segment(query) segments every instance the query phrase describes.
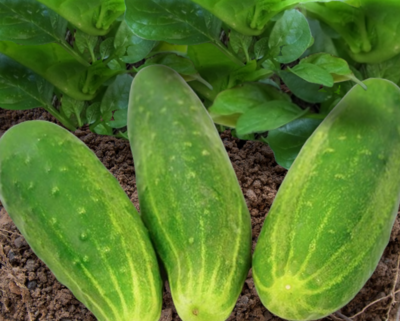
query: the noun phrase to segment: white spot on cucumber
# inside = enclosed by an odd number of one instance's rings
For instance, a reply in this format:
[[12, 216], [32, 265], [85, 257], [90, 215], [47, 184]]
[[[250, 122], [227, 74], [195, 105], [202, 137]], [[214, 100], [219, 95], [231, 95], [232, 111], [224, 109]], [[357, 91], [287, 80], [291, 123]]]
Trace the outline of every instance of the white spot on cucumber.
[[160, 111], [160, 113], [164, 113], [162, 114], [166, 113], [167, 110], [166, 107], [163, 107]]
[[184, 142], [184, 146], [191, 147], [192, 147], [192, 143], [190, 142]]
[[[140, 113], [143, 113], [144, 111], [144, 107], [143, 106], [139, 106], [138, 109]], [[138, 99], [135, 100], [138, 101]]]
[[45, 172], [48, 173], [50, 173], [51, 169], [50, 166], [46, 166], [45, 168]]
[[67, 170], [67, 168], [65, 167], [61, 167], [60, 170], [60, 172], [66, 172]]
[[193, 244], [194, 242], [194, 238], [192, 237], [190, 238], [189, 238], [188, 242], [189, 240], [189, 244]]
[[340, 135], [339, 140], [345, 140], [348, 138], [345, 136], [341, 136]]
[[29, 191], [30, 190], [33, 189], [34, 185], [33, 181], [32, 183], [31, 181], [28, 186]]
[[156, 178], [155, 183], [156, 186], [158, 186], [159, 182], [159, 178]]
[[178, 105], [183, 105], [184, 103], [184, 101], [183, 100], [179, 100], [177, 101]]
[[59, 189], [56, 185], [54, 188], [53, 186], [51, 193], [52, 191], [52, 195], [57, 195], [59, 191]]
[[88, 261], [89, 263], [89, 258], [86, 254], [83, 258], [83, 262], [87, 263]]
[[172, 161], [176, 159], [176, 157], [175, 156], [171, 156], [170, 159], [170, 161]]
[[362, 137], [359, 133], [357, 136], [357, 139], [362, 139]]
[[196, 177], [196, 173], [194, 172], [190, 172], [187, 174], [187, 178], [189, 178], [187, 179], [194, 178]]
[[56, 218], [54, 217], [53, 216], [50, 220], [50, 224], [53, 225], [54, 225], [58, 222]]
[[80, 240], [82, 241], [86, 241], [88, 238], [88, 234], [86, 232], [82, 232], [79, 237]]
[[291, 286], [290, 285], [286, 285], [285, 288], [286, 290], [290, 290], [291, 288]]
[[110, 248], [107, 246], [103, 248], [102, 251], [104, 253], [109, 253], [110, 252]]
[[325, 149], [324, 153], [333, 153], [335, 150], [331, 148], [326, 148], [328, 149]]
[[203, 156], [207, 156], [211, 154], [206, 150], [203, 150], [202, 153]]
[[196, 136], [200, 136], [200, 132], [199, 131], [195, 131], [191, 133]]
[[367, 155], [372, 155], [372, 152], [369, 150], [365, 149], [361, 151], [360, 154]]
[[31, 160], [31, 159], [28, 155], [25, 160], [25, 164], [29, 164]]
[[85, 208], [82, 208], [82, 207], [78, 209], [78, 214], [80, 214], [81, 215], [86, 213], [86, 212]]

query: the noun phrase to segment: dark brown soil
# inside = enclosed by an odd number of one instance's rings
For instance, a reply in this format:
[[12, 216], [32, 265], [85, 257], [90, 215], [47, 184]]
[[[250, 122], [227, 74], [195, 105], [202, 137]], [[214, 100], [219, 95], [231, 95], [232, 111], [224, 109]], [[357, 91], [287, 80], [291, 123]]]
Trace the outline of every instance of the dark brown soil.
[[[20, 321], [27, 320], [61, 320], [66, 321], [79, 320], [92, 321], [96, 320], [93, 316], [71, 293], [68, 289], [59, 283], [48, 269], [33, 253], [3, 208], [0, 202], [0, 320]], [[287, 171], [275, 163], [271, 149], [262, 143], [240, 141], [231, 137], [228, 131], [221, 136], [234, 167], [251, 213], [253, 230], [253, 250], [265, 217]], [[399, 305], [391, 295], [397, 290], [396, 277], [398, 256], [400, 252], [400, 221], [399, 216], [393, 230], [390, 242], [374, 274], [354, 300], [340, 311], [323, 320], [369, 320], [373, 321], [384, 320], [399, 320]], [[120, 139], [96, 135], [87, 130], [78, 130], [75, 134], [93, 150], [107, 168], [115, 175], [135, 206], [139, 209], [135, 182], [133, 162], [128, 142]], [[235, 308], [228, 320], [276, 321], [281, 319], [275, 317], [263, 307], [257, 295], [250, 272]], [[26, 120], [37, 119], [56, 121], [41, 109], [26, 111], [7, 111], [0, 109], [0, 135], [11, 126]], [[164, 291], [164, 300], [161, 321], [176, 321], [180, 320], [176, 313], [167, 284]], [[355, 318], [348, 319], [374, 301], [381, 299]]]

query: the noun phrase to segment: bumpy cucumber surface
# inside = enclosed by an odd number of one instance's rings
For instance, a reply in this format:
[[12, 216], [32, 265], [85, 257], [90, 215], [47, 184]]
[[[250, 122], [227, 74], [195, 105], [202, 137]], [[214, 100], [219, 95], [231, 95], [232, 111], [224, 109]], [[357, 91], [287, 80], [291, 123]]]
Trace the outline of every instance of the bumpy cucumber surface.
[[52, 271], [58, 280], [69, 288], [79, 300], [87, 306], [99, 320], [120, 321], [158, 321], [161, 310], [161, 280], [156, 257], [147, 231], [133, 205], [117, 181], [97, 158], [94, 153], [72, 134], [57, 125], [42, 121], [28, 121], [13, 127], [4, 134], [0, 141], [0, 199], [9, 214], [34, 251]]
[[400, 186], [400, 89], [388, 80], [370, 79], [364, 82], [368, 87], [367, 92], [357, 85], [350, 91], [320, 125], [306, 143], [292, 166], [279, 190], [265, 222], [254, 253], [253, 262], [253, 275], [257, 291], [264, 305], [272, 312], [283, 318], [293, 320], [314, 320], [329, 315], [349, 302], [363, 286], [375, 269], [388, 242], [399, 204]]
[[250, 266], [251, 256], [251, 227], [250, 216], [234, 171], [221, 140], [212, 121], [201, 102], [184, 80], [170, 68], [156, 65], [147, 67], [138, 73], [132, 84], [128, 115], [128, 130], [135, 166], [138, 192], [142, 217], [150, 232], [151, 237], [166, 269], [173, 299], [179, 315], [185, 321], [197, 320], [216, 321], [227, 319], [233, 308], [241, 290]]

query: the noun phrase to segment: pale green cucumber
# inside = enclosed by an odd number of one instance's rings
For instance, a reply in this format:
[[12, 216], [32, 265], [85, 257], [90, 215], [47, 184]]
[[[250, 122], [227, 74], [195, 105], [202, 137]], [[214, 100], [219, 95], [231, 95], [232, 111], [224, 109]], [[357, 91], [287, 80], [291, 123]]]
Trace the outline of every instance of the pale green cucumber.
[[91, 151], [76, 137], [64, 129], [52, 123], [41, 121], [28, 121], [13, 127], [6, 132], [0, 140], [0, 200], [18, 228], [39, 258], [49, 267], [59, 281], [68, 287], [80, 301], [86, 305], [100, 321], [158, 321], [161, 310], [161, 280], [156, 257], [147, 231], [133, 205], [117, 181]]
[[390, 234], [399, 206], [400, 184], [400, 89], [390, 81], [379, 79], [369, 79], [364, 82], [367, 87], [367, 92], [357, 85], [348, 93], [320, 125], [306, 143], [292, 166], [279, 190], [263, 226], [253, 257], [253, 275], [257, 291], [263, 303], [272, 313], [289, 320], [315, 320], [331, 314], [349, 302], [362, 287], [374, 271], [389, 240]]
[[222, 321], [228, 318], [240, 293], [250, 266], [251, 256], [251, 227], [250, 216], [235, 174], [225, 149], [213, 123], [202, 103], [182, 78], [173, 70], [165, 66], [156, 65], [145, 68], [137, 74], [132, 84], [128, 115], [128, 133], [134, 160], [141, 213], [157, 251], [166, 269], [173, 299], [179, 315], [185, 321]]

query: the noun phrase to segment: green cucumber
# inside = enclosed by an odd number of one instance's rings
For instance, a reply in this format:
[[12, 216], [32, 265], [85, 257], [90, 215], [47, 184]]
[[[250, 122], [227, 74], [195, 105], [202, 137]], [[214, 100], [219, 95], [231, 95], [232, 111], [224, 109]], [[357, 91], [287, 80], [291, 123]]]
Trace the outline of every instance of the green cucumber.
[[142, 69], [136, 76], [132, 85], [128, 113], [128, 133], [134, 160], [141, 214], [145, 224], [148, 228], [155, 247], [166, 269], [173, 300], [179, 315], [185, 321], [213, 321], [226, 320], [231, 312], [241, 291], [251, 263], [251, 227], [250, 216], [234, 171], [214, 124], [200, 100], [182, 78], [173, 70], [164, 66], [154, 65]]
[[348, 93], [320, 125], [306, 143], [284, 179], [266, 219], [257, 243], [253, 259], [253, 275], [257, 291], [263, 304], [273, 313], [283, 318], [293, 320], [314, 320], [329, 315], [349, 302], [363, 286], [375, 269], [388, 242], [399, 205], [400, 187], [400, 89], [390, 81], [379, 79], [369, 79], [364, 82], [368, 88], [365, 92], [358, 84]]
[[69, 288], [79, 300], [83, 303], [94, 313], [98, 320], [121, 321], [158, 321], [161, 311], [161, 281], [156, 256], [147, 231], [133, 205], [117, 181], [90, 150], [76, 137], [64, 129], [52, 123], [41, 121], [28, 121], [13, 127], [4, 134], [0, 141], [0, 200], [16, 225], [39, 258], [50, 268], [58, 280]]

